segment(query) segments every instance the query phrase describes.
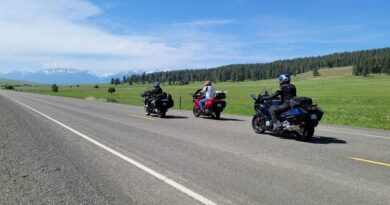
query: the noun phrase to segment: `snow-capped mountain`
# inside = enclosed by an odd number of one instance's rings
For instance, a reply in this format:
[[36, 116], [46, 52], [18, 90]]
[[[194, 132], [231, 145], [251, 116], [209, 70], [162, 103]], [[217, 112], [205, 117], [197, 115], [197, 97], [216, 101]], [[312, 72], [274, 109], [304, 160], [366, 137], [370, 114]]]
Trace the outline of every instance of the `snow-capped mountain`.
[[56, 68], [54, 69], [48, 69], [35, 72], [18, 71], [14, 71], [4, 74], [0, 74], [0, 78], [3, 78], [15, 80], [20, 80], [24, 81], [41, 83], [54, 84], [86, 84], [105, 83], [109, 83], [112, 78], [118, 78], [122, 79], [123, 76], [130, 76], [139, 72], [129, 71], [126, 72], [124, 71], [118, 73], [108, 74], [99, 76], [86, 70], [82, 70], [67, 68]]
[[100, 75], [101, 78], [106, 79], [106, 82], [108, 79], [108, 81], [112, 79], [110, 78], [120, 78], [122, 81], [123, 76], [130, 76], [136, 74], [140, 74], [143, 72], [137, 71], [121, 71], [117, 73], [111, 73]]

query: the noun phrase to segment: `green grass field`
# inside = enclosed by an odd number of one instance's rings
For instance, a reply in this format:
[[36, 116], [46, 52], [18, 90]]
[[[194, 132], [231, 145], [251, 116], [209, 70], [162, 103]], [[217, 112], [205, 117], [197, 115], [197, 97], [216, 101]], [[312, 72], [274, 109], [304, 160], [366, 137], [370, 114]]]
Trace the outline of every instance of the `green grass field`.
[[[390, 130], [390, 75], [372, 75], [368, 77], [360, 77], [352, 76], [351, 66], [342, 68], [324, 69], [319, 70], [322, 76], [316, 77], [312, 77], [312, 72], [293, 77], [293, 83], [297, 88], [299, 96], [308, 96], [326, 112], [321, 123], [345, 125], [360, 127], [377, 128]], [[278, 88], [278, 82], [275, 78], [270, 80], [214, 83], [215, 90], [227, 91], [227, 107], [224, 113], [244, 115], [251, 115], [254, 113], [253, 108], [253, 100], [249, 97], [250, 93], [258, 93], [266, 89], [272, 91]], [[66, 86], [60, 86], [58, 93], [53, 93], [50, 86], [24, 87], [17, 87], [17, 91], [23, 91], [36, 93], [71, 97], [83, 99], [89, 98], [102, 99], [112, 98], [107, 91], [110, 84], [100, 85], [100, 88], [94, 88], [94, 85]], [[138, 84], [130, 86], [127, 84], [115, 86], [116, 92], [111, 96], [119, 103], [138, 105], [142, 105], [144, 100], [139, 96], [146, 88], [151, 88], [151, 84]], [[203, 82], [195, 82], [185, 86], [173, 85], [162, 85], [163, 90], [173, 95], [175, 103], [175, 108], [179, 109], [179, 95], [182, 99], [181, 109], [192, 109], [192, 99], [190, 95], [197, 89], [203, 87]]]

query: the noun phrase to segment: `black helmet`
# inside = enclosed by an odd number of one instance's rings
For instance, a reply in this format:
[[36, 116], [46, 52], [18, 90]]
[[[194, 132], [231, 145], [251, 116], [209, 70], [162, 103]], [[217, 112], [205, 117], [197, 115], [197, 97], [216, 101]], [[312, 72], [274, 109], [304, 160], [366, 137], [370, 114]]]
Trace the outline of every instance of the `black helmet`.
[[282, 84], [289, 84], [291, 80], [291, 78], [290, 74], [286, 73], [282, 74], [281, 74], [278, 79], [279, 79], [280, 86]]
[[155, 81], [153, 84], [154, 87], [160, 87], [160, 85], [159, 81]]

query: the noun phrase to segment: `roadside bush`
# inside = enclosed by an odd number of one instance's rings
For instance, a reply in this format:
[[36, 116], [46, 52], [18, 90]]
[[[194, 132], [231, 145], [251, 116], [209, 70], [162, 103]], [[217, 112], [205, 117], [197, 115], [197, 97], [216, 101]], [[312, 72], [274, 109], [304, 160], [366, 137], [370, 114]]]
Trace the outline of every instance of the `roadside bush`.
[[4, 89], [13, 90], [15, 89], [13, 85], [6, 85], [5, 84]]
[[95, 85], [94, 88], [99, 88], [99, 86], [97, 85]]
[[53, 84], [51, 88], [52, 91], [54, 92], [58, 92], [59, 88], [56, 84]]
[[117, 100], [113, 98], [106, 98], [106, 102], [117, 103]]
[[313, 68], [313, 77], [316, 77], [321, 75], [316, 67], [314, 70]]
[[115, 92], [115, 88], [114, 87], [110, 87], [109, 86], [108, 91], [112, 96], [112, 92], [113, 94]]

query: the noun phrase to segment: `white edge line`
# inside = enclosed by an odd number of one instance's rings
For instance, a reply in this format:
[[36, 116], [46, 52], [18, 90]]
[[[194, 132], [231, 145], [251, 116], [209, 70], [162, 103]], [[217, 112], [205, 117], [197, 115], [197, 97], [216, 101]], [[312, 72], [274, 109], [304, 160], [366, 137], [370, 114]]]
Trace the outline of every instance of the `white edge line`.
[[83, 138], [100, 147], [118, 157], [122, 159], [144, 171], [158, 179], [173, 187], [182, 192], [204, 204], [209, 205], [216, 205], [216, 203], [198, 194], [182, 185], [155, 171], [130, 158], [116, 151], [97, 141], [78, 131], [60, 122], [41, 112], [8, 96], [6, 97], [41, 115], [58, 124]]
[[319, 128], [321, 129], [316, 129], [320, 131], [335, 132], [340, 133], [351, 134], [363, 136], [370, 137], [372, 137], [386, 139], [390, 139], [390, 137], [379, 136], [375, 135], [360, 133], [350, 132], [346, 131], [342, 131], [329, 129], [323, 129]]

